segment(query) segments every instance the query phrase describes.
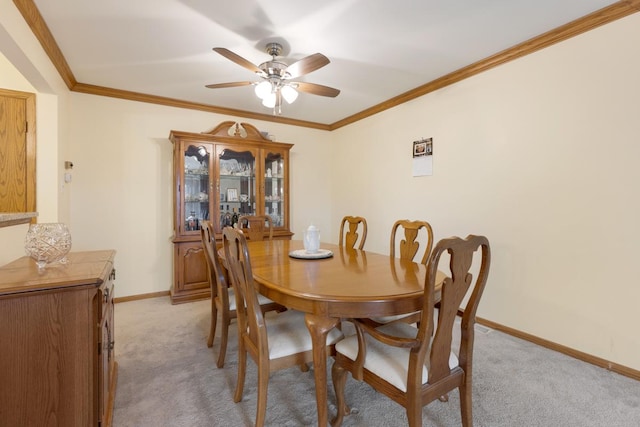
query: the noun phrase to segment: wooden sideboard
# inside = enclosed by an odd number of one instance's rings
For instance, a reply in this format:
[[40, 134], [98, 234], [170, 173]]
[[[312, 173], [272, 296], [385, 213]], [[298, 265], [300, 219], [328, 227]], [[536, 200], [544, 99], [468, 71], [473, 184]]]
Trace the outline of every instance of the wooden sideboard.
[[68, 263], [49, 265], [40, 272], [34, 261], [27, 256], [0, 267], [0, 426], [75, 426], [79, 427], [94, 426], [105, 427], [111, 424], [117, 369], [114, 355], [113, 312], [113, 294], [115, 275], [114, 264], [115, 250], [72, 252], [67, 257]]

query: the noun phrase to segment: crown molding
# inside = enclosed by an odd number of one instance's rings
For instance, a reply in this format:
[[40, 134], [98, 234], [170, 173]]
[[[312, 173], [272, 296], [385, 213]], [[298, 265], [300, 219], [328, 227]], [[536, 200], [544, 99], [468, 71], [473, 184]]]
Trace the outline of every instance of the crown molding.
[[112, 97], [136, 101], [236, 116], [296, 126], [332, 131], [356, 122], [483, 72], [599, 27], [640, 11], [640, 0], [622, 0], [512, 47], [411, 90], [331, 124], [327, 124], [293, 119], [216, 106], [104, 87], [77, 82], [64, 56], [32, 0], [12, 0], [18, 9], [56, 68], [61, 77], [71, 91], [101, 96]]

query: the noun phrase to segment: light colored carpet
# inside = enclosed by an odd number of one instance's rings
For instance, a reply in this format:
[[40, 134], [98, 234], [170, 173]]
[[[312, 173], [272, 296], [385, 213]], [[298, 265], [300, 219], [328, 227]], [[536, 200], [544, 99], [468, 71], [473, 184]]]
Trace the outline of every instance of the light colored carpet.
[[[115, 304], [115, 342], [119, 370], [113, 427], [152, 427], [251, 426], [255, 418], [256, 402], [256, 367], [250, 360], [243, 401], [237, 404], [232, 399], [236, 378], [236, 356], [237, 342], [236, 323], [232, 323], [226, 363], [222, 370], [215, 367], [219, 343], [218, 335], [212, 349], [206, 347], [210, 315], [210, 300], [171, 306], [168, 297]], [[475, 427], [557, 427], [640, 427], [640, 382], [622, 376], [498, 332], [478, 326], [474, 354], [473, 415]], [[315, 392], [312, 370], [305, 373], [296, 367], [271, 374], [268, 393], [267, 426], [310, 426], [316, 424]], [[345, 418], [343, 426], [406, 426], [404, 408], [348, 376], [346, 392], [353, 414]], [[454, 392], [447, 403], [437, 401], [423, 408], [423, 425], [440, 427], [460, 425], [458, 392]], [[329, 402], [335, 402], [333, 386], [329, 383]], [[330, 418], [336, 407], [330, 406]]]

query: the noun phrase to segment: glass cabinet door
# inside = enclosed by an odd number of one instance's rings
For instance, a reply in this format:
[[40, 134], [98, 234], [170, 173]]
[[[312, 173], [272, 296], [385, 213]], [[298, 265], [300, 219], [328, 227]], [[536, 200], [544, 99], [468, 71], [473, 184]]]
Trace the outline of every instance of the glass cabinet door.
[[267, 151], [264, 157], [265, 161], [264, 170], [265, 175], [264, 196], [264, 212], [271, 217], [274, 227], [283, 227], [287, 222], [286, 216], [288, 213], [285, 208], [287, 195], [284, 190], [286, 187], [285, 180], [286, 172], [284, 168], [286, 163], [284, 158], [284, 154], [280, 152], [271, 152]]
[[195, 232], [200, 230], [202, 221], [210, 218], [209, 206], [210, 188], [210, 157], [211, 145], [194, 143], [183, 145], [184, 168], [183, 172], [184, 180], [181, 202], [182, 206], [181, 210], [183, 221], [182, 227], [184, 232]]
[[217, 220], [216, 231], [221, 232], [222, 228], [236, 225], [240, 216], [245, 215], [256, 215], [257, 190], [256, 185], [256, 154], [253, 150], [239, 151], [225, 147], [217, 147], [219, 182], [218, 186], [219, 194], [219, 214]]

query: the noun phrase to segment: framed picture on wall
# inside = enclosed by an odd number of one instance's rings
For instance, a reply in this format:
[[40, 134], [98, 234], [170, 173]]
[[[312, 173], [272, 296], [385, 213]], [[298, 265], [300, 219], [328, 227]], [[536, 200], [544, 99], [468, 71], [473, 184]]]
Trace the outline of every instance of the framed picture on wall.
[[235, 202], [239, 201], [238, 196], [238, 190], [235, 188], [230, 188], [228, 189], [227, 190], [227, 201], [230, 202]]
[[424, 176], [429, 176], [433, 174], [433, 138], [423, 138], [413, 142], [413, 157], [412, 161], [413, 177]]
[[432, 155], [432, 137], [427, 139], [422, 139], [418, 141], [413, 141], [413, 157], [417, 157], [426, 156]]

